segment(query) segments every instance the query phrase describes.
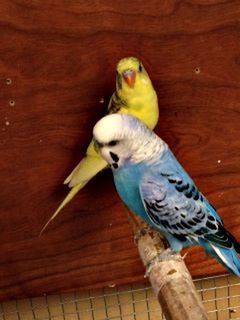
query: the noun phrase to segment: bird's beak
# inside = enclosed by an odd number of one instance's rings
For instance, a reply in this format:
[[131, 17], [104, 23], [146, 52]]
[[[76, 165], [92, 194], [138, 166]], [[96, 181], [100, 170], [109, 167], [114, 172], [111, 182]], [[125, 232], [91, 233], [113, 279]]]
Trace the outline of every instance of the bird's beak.
[[136, 72], [134, 70], [128, 69], [129, 70], [125, 70], [122, 74], [124, 81], [127, 83], [129, 87], [133, 88], [135, 83], [136, 76]]

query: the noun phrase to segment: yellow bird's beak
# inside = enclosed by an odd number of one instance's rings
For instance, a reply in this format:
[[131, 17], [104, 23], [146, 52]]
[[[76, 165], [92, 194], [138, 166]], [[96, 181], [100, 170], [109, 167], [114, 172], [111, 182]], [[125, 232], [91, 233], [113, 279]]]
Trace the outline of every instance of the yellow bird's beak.
[[129, 69], [124, 71], [123, 71], [122, 75], [124, 80], [128, 85], [129, 87], [133, 88], [135, 83], [136, 76], [136, 72], [133, 70]]

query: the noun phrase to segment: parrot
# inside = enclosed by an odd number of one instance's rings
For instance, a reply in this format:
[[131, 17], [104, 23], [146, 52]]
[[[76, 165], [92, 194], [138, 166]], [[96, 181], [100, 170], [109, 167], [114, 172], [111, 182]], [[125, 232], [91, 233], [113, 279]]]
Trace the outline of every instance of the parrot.
[[195, 245], [201, 246], [207, 254], [212, 255], [231, 273], [240, 276], [240, 245], [231, 233], [225, 229], [223, 223], [216, 210], [199, 190], [193, 181], [175, 157], [166, 143], [144, 124], [134, 116], [123, 114], [112, 114], [104, 117], [94, 126], [93, 135], [95, 149], [111, 167], [117, 192], [121, 199], [128, 209], [141, 218], [163, 236], [169, 244], [171, 252], [178, 252], [184, 247]]
[[[116, 68], [116, 90], [110, 99], [107, 112], [108, 114], [117, 113], [131, 114], [143, 121], [149, 128], [154, 129], [158, 121], [159, 115], [157, 95], [148, 74], [143, 65], [136, 57], [126, 57], [119, 61]], [[87, 149], [84, 157], [65, 180], [63, 184], [68, 184], [70, 191], [54, 213], [41, 230], [41, 235], [48, 225], [58, 214], [87, 183], [98, 173], [108, 166], [107, 165], [106, 161], [97, 154], [91, 141]]]

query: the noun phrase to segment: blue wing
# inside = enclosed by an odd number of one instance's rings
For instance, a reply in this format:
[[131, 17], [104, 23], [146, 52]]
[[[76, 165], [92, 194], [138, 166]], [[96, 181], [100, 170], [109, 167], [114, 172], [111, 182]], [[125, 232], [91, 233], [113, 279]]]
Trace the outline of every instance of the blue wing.
[[[164, 153], [159, 162], [153, 166], [146, 172], [141, 181], [139, 186], [141, 198], [148, 216], [156, 228], [161, 230], [166, 237], [173, 250], [180, 250], [182, 246], [187, 246], [193, 244], [199, 244], [203, 246], [207, 252], [216, 256], [229, 269], [235, 273], [240, 272], [240, 261], [236, 256], [235, 251], [240, 252], [240, 246], [231, 234], [224, 228], [221, 220], [217, 213], [204, 196], [201, 194], [192, 180], [187, 174], [171, 152], [167, 149]], [[236, 270], [226, 261], [228, 257], [223, 256], [224, 250], [233, 250], [234, 258], [236, 258], [235, 264], [239, 264]]]

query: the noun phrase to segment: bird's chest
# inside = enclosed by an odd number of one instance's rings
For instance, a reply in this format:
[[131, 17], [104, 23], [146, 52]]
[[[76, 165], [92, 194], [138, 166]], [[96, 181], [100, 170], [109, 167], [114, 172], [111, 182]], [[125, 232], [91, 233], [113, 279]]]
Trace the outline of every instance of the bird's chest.
[[140, 164], [138, 165], [130, 165], [126, 167], [119, 168], [118, 170], [113, 171], [115, 185], [118, 193], [120, 197], [127, 207], [133, 212], [138, 215], [146, 221], [146, 215], [144, 207], [141, 198], [139, 189], [139, 185], [143, 174], [145, 170], [145, 165]]
[[130, 114], [136, 117], [145, 123], [148, 127], [152, 129], [155, 127], [158, 120], [158, 108], [157, 99], [155, 95], [156, 94], [146, 94], [143, 99], [142, 95], [137, 95], [133, 97], [128, 98], [126, 101], [126, 106], [122, 106], [121, 111], [121, 113], [125, 113]]

